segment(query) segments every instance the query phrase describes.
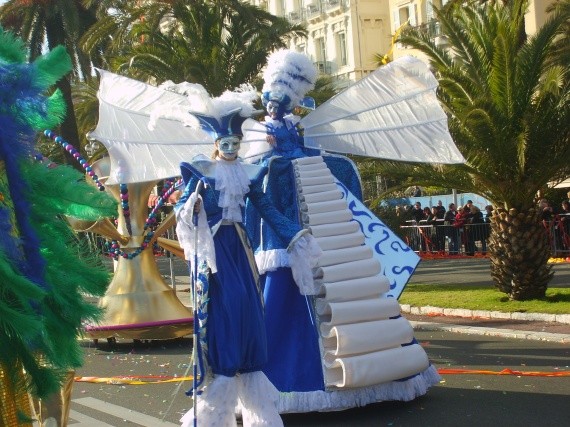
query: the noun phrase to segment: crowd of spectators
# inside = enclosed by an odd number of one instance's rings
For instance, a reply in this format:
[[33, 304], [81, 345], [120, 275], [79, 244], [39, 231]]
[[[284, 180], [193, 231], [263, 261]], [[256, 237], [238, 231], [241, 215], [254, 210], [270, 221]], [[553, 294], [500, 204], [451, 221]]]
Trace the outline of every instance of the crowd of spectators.
[[[453, 203], [449, 203], [447, 211], [440, 199], [436, 205], [429, 207], [422, 207], [421, 202], [417, 201], [413, 205], [396, 207], [396, 212], [406, 232], [407, 243], [416, 251], [427, 252], [445, 252], [450, 255], [456, 255], [462, 253], [470, 257], [478, 253], [485, 255], [487, 251], [487, 243], [490, 233], [490, 223], [494, 206], [488, 205], [484, 207], [484, 212], [470, 200], [463, 206], [458, 207]], [[570, 252], [570, 203], [568, 199], [562, 201], [560, 208], [554, 208], [547, 199], [541, 199], [538, 203], [542, 223], [548, 231], [555, 254], [559, 251], [567, 256]]]
[[468, 255], [473, 255], [477, 252], [486, 253], [487, 249], [487, 239], [490, 233], [489, 222], [493, 208], [489, 205], [485, 207], [486, 215], [470, 200], [463, 206], [458, 207], [453, 203], [449, 203], [447, 211], [440, 199], [435, 206], [421, 208], [421, 202], [415, 202], [413, 206], [406, 208], [396, 207], [397, 211], [402, 219], [402, 223], [410, 229], [408, 235], [408, 242], [413, 250], [425, 252], [447, 252], [451, 255], [456, 255], [462, 252]]
[[[570, 254], [570, 201], [567, 199], [562, 201], [559, 209], [553, 207], [549, 200], [542, 198], [537, 205], [540, 212], [540, 217], [543, 224], [548, 233], [548, 236], [556, 256], [558, 252], [567, 256]], [[570, 200], [570, 191], [567, 196]]]

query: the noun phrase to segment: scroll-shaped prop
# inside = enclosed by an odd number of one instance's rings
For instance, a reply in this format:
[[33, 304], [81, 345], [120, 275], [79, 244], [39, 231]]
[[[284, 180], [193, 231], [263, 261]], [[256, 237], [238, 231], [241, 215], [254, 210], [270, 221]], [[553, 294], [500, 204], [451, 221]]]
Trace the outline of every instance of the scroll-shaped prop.
[[329, 100], [301, 120], [304, 130], [305, 146], [328, 151], [402, 161], [450, 164], [461, 163], [465, 161], [452, 139], [448, 129], [447, 118], [436, 96], [437, 81], [428, 68], [421, 60], [411, 57], [402, 57], [387, 65], [380, 68]]
[[363, 245], [361, 246], [330, 250], [325, 250], [317, 262], [317, 267], [335, 266], [356, 261], [372, 259], [372, 250], [368, 247]]
[[360, 246], [364, 244], [364, 235], [358, 231], [353, 233], [340, 236], [333, 236], [317, 238], [317, 242], [319, 246], [323, 251]]
[[410, 323], [403, 317], [395, 319], [381, 320], [377, 321], [346, 325], [341, 325], [334, 327], [326, 337], [323, 337], [323, 345], [325, 353], [325, 362], [333, 363], [335, 358], [346, 356], [369, 353], [399, 347], [402, 345], [410, 343], [413, 339], [413, 329]]
[[344, 358], [338, 358], [325, 369], [325, 386], [330, 387], [340, 387], [347, 388], [362, 387], [389, 382], [414, 375], [427, 369], [429, 365], [427, 354], [419, 344], [415, 344], [406, 346], [384, 350], [378, 352]]
[[322, 285], [322, 289], [320, 293], [322, 296], [322, 301], [331, 302], [338, 302], [372, 298], [374, 297], [378, 298], [383, 294], [389, 290], [390, 284], [389, 279], [383, 275], [376, 275], [376, 276], [354, 279], [331, 283], [326, 283]]
[[334, 282], [372, 276], [379, 274], [381, 270], [381, 266], [379, 261], [375, 259], [365, 259], [331, 266], [319, 267], [315, 269], [315, 278], [323, 283], [330, 282]]
[[321, 332], [323, 336], [328, 336], [333, 327], [340, 325], [386, 319], [400, 315], [400, 307], [398, 301], [392, 298], [388, 299], [373, 298], [373, 299], [360, 300], [335, 303], [330, 303], [317, 300], [316, 306], [317, 312], [322, 320], [320, 327]]

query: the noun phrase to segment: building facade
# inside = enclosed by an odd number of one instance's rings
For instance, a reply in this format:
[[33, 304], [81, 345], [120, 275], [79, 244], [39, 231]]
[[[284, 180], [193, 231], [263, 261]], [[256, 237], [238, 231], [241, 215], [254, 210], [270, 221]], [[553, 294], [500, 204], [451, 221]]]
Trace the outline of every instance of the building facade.
[[[386, 54], [392, 59], [410, 55], [422, 58], [422, 53], [392, 42], [395, 34], [406, 25], [421, 26], [432, 35], [436, 42], [445, 45], [446, 40], [442, 33], [433, 8], [442, 8], [449, 0], [249, 0], [249, 2], [277, 16], [284, 17], [294, 24], [302, 23], [307, 26], [308, 38], [295, 38], [291, 40], [289, 48], [306, 54], [313, 59], [319, 70], [336, 78], [338, 87], [342, 88], [372, 72], [379, 66], [379, 58]], [[526, 26], [527, 34], [533, 34], [547, 19], [546, 8], [556, 0], [530, 0], [529, 10], [526, 16]]]
[[392, 31], [387, 0], [250, 0], [250, 2], [268, 11], [274, 15], [284, 17], [294, 24], [303, 23], [307, 26], [308, 38], [295, 38], [291, 40], [289, 48], [306, 54], [313, 59], [319, 70], [335, 77], [340, 88], [365, 76], [379, 66], [375, 55], [385, 55], [390, 49]]
[[[439, 23], [434, 12], [434, 8], [440, 9], [448, 3], [448, 0], [388, 0], [391, 19], [391, 24], [392, 32], [395, 33], [406, 25], [423, 27], [434, 38], [436, 43], [445, 46], [446, 42], [445, 38], [441, 33]], [[547, 15], [546, 10], [556, 0], [530, 0], [528, 12], [525, 16], [526, 31], [528, 35], [534, 34], [547, 20]], [[392, 60], [407, 55], [411, 55], [422, 59], [422, 54], [415, 50], [406, 48], [400, 44], [396, 43], [392, 50]]]

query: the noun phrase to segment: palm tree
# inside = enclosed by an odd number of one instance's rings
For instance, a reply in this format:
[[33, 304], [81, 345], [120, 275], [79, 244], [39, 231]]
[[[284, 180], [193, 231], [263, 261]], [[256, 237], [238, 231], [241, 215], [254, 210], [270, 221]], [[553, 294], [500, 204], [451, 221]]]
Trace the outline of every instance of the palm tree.
[[83, 32], [96, 21], [94, 9], [83, 7], [81, 0], [39, 0], [35, 1], [23, 0], [9, 0], [0, 9], [0, 22], [5, 29], [9, 30], [23, 39], [27, 44], [29, 51], [28, 61], [32, 61], [42, 54], [45, 47], [50, 50], [59, 45], [63, 45], [72, 59], [73, 65], [73, 72], [56, 82], [56, 87], [62, 92], [67, 106], [67, 113], [65, 119], [59, 128], [61, 136], [77, 148], [80, 144], [73, 106], [71, 88], [72, 82], [90, 73], [91, 64], [89, 57], [78, 48], [78, 42]]
[[[128, 0], [84, 0], [86, 6], [97, 6], [97, 23], [87, 30], [80, 42], [81, 47], [93, 58], [101, 58], [100, 67], [145, 81], [150, 81], [157, 84], [169, 80], [177, 82], [185, 81], [202, 84], [212, 95], [218, 95], [227, 89], [231, 89], [249, 81], [255, 83], [255, 78], [265, 63], [268, 52], [279, 47], [284, 47], [287, 39], [294, 36], [304, 37], [306, 33], [303, 27], [290, 25], [287, 21], [269, 14], [256, 7], [234, 0], [227, 0], [187, 2], [182, 0], [143, 2], [135, 2]], [[87, 79], [74, 87], [74, 96], [79, 128], [85, 132], [92, 129], [97, 121], [97, 104], [95, 96], [98, 83], [96, 79]]]
[[[420, 51], [427, 56], [439, 82], [438, 96], [448, 115], [449, 128], [455, 142], [466, 159], [465, 166], [432, 168], [427, 165], [398, 165], [399, 173], [417, 177], [415, 181], [421, 184], [454, 188], [477, 193], [492, 201], [497, 208], [492, 219], [492, 232], [489, 245], [492, 275], [496, 287], [516, 301], [544, 297], [552, 272], [547, 263], [550, 253], [546, 232], [535, 204], [535, 196], [550, 180], [568, 172], [568, 161], [570, 157], [569, 128], [570, 118], [568, 64], [568, 30], [570, 3], [564, 0], [551, 12], [549, 20], [532, 37], [524, 33], [524, 17], [529, 0], [513, 0], [506, 2], [457, 2], [444, 10], [436, 12], [449, 47], [443, 48], [435, 44], [434, 40], [417, 28], [408, 28], [401, 34], [399, 41]], [[385, 165], [385, 173], [398, 171]]]
[[252, 5], [235, 0], [206, 0], [190, 2], [180, 0], [146, 2], [102, 16], [98, 23], [89, 30], [82, 40], [82, 45], [90, 53], [112, 34], [107, 53], [111, 70], [142, 80], [150, 80], [159, 83], [169, 80], [177, 82], [185, 81], [202, 84], [214, 96], [253, 79], [262, 69], [269, 51], [285, 46], [289, 37], [306, 35], [304, 27], [291, 25], [283, 18], [276, 17]]

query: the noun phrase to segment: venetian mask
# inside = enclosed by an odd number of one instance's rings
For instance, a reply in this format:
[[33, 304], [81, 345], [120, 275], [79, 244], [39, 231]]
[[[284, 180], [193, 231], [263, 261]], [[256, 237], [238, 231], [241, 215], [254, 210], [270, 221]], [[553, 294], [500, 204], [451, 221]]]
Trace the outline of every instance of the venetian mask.
[[226, 160], [233, 160], [237, 158], [239, 149], [240, 149], [241, 138], [237, 136], [233, 135], [231, 136], [224, 137], [216, 141], [216, 145], [220, 153], [220, 157]]

